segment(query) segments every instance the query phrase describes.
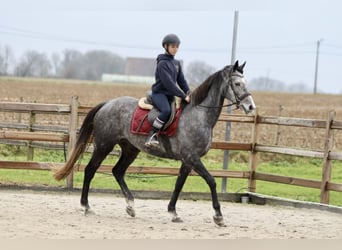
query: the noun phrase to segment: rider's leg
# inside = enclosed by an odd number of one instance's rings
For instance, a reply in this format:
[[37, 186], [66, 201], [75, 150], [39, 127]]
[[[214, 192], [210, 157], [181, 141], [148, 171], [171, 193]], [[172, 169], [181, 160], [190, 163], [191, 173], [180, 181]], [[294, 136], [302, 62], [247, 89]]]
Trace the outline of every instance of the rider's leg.
[[157, 93], [159, 94], [152, 93], [152, 99], [155, 106], [159, 109], [160, 113], [160, 114], [154, 121], [152, 125], [152, 129], [149, 134], [149, 136], [145, 144], [147, 146], [154, 146], [159, 144], [158, 139], [158, 135], [159, 131], [163, 128], [164, 124], [168, 119], [171, 113], [171, 109], [168, 97], [166, 95]]

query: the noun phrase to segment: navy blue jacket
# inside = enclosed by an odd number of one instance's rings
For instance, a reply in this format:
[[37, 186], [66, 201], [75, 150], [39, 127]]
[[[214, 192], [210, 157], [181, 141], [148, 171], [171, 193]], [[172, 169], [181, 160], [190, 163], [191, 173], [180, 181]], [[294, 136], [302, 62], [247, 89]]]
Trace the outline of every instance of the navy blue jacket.
[[152, 86], [152, 91], [155, 93], [160, 93], [164, 94], [168, 96], [177, 96], [185, 100], [186, 94], [189, 90], [189, 87], [186, 80], [185, 80], [183, 72], [181, 67], [180, 62], [175, 59], [174, 60], [174, 56], [166, 54], [160, 54], [157, 58], [157, 66], [155, 76], [156, 82]]

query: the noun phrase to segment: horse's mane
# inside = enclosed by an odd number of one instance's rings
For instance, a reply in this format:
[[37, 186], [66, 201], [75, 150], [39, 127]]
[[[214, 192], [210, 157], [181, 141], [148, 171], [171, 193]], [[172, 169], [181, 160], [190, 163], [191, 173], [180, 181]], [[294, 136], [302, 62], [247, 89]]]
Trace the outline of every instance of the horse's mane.
[[200, 85], [195, 89], [192, 91], [191, 96], [191, 103], [195, 106], [199, 104], [207, 97], [208, 93], [214, 82], [222, 82], [222, 76], [221, 71], [223, 70], [221, 70], [211, 75]]

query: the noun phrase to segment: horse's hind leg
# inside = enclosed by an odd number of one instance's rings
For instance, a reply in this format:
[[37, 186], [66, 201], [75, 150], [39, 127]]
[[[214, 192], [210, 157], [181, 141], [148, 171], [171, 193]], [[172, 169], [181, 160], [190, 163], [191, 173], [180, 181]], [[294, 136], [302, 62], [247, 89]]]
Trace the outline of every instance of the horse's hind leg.
[[112, 170], [113, 175], [117, 181], [126, 199], [127, 204], [126, 211], [130, 216], [135, 217], [134, 202], [134, 198], [125, 181], [124, 178], [125, 173], [130, 164], [135, 160], [140, 151], [135, 147], [127, 141], [126, 140], [121, 142], [120, 141], [121, 150], [122, 148], [121, 156], [119, 160]]
[[86, 214], [89, 211], [90, 207], [88, 201], [88, 196], [90, 184], [97, 170], [102, 162], [105, 158], [111, 151], [114, 148], [111, 146], [107, 146], [105, 147], [95, 147], [94, 151], [91, 158], [84, 171], [84, 177], [82, 191], [81, 200], [81, 204], [84, 208], [85, 206], [85, 210]]
[[184, 164], [182, 164], [179, 173], [172, 196], [169, 203], [168, 207], [168, 211], [172, 216], [172, 222], [182, 222], [182, 221], [178, 216], [176, 212], [176, 203], [178, 199], [180, 193], [188, 176], [191, 171], [191, 167], [187, 166]]

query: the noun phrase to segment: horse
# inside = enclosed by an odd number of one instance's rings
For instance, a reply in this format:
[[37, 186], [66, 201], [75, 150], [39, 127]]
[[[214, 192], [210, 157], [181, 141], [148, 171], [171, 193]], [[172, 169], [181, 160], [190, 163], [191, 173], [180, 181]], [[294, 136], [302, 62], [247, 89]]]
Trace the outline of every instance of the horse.
[[[209, 150], [212, 140], [213, 129], [219, 117], [223, 107], [235, 105], [237, 109], [241, 109], [247, 114], [254, 111], [256, 107], [253, 98], [247, 89], [243, 71], [246, 61], [241, 66], [237, 60], [234, 65], [229, 65], [209, 76], [205, 81], [192, 91], [190, 103], [182, 102], [181, 106], [182, 112], [179, 120], [176, 134], [171, 137], [160, 137], [160, 147], [154, 148], [145, 146], [146, 136], [131, 134], [130, 125], [133, 113], [138, 103], [137, 99], [129, 96], [119, 97], [99, 104], [89, 111], [81, 126], [74, 150], [71, 153], [65, 165], [54, 173], [54, 179], [59, 180], [64, 179], [72, 172], [76, 162], [85, 150], [88, 143], [93, 138], [94, 149], [91, 158], [84, 171], [84, 177], [80, 203], [88, 212], [90, 208], [88, 201], [89, 186], [97, 170], [105, 158], [113, 149], [118, 144], [121, 148], [120, 158], [112, 169], [112, 173], [119, 185], [126, 200], [126, 211], [131, 217], [135, 217], [134, 198], [124, 179], [125, 172], [141, 151], [159, 157], [179, 160], [181, 164], [173, 192], [167, 208], [172, 217], [171, 222], [182, 222], [176, 211], [176, 204], [183, 186], [192, 169], [205, 180], [210, 189], [212, 201], [212, 206], [215, 212], [213, 219], [218, 226], [225, 226], [223, 217], [218, 199], [215, 180], [200, 160]], [[225, 98], [231, 103], [224, 105]]]

